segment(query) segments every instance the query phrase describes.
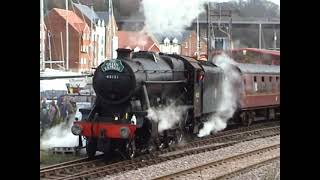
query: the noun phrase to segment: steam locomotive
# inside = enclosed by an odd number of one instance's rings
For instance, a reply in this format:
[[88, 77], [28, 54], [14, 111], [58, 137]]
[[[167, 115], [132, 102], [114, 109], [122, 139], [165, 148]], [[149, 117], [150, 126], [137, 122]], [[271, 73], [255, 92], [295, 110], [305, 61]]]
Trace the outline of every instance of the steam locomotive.
[[[129, 158], [133, 158], [138, 153], [154, 148], [158, 149], [181, 141], [182, 137], [194, 135], [198, 133], [207, 117], [215, 113], [221, 100], [222, 86], [224, 79], [224, 74], [222, 69], [211, 62], [205, 61], [198, 61], [192, 58], [184, 56], [143, 51], [133, 53], [127, 49], [118, 49], [118, 57], [104, 62], [97, 67], [93, 77], [93, 87], [97, 95], [95, 104], [90, 110], [80, 109], [83, 115], [83, 120], [75, 122], [71, 129], [72, 133], [86, 139], [86, 150], [89, 157], [94, 157], [97, 151], [103, 152], [107, 158], [114, 151], [120, 151]], [[276, 79], [268, 84], [257, 85], [265, 75], [272, 77], [278, 77], [280, 72], [277, 68], [267, 72], [259, 72], [249, 67], [234, 67], [243, 77], [241, 83], [243, 87], [239, 94], [238, 110], [236, 111], [234, 121], [250, 124], [258, 113], [273, 118], [280, 107], [280, 99], [279, 88], [275, 85]], [[172, 104], [179, 106], [184, 106], [186, 110], [181, 120], [172, 128], [159, 132], [158, 129], [159, 123], [148, 118], [148, 110], [153, 107], [166, 106]]]

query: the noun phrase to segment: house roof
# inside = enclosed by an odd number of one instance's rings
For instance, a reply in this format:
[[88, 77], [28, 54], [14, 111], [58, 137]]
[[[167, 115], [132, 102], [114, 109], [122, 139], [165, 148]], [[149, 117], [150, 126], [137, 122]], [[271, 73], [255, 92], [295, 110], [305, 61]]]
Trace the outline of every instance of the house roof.
[[152, 48], [154, 49], [155, 46], [159, 49], [155, 42], [152, 40], [150, 36], [143, 32], [127, 31], [118, 31], [117, 34], [119, 42], [118, 47], [121, 48], [129, 48], [134, 49], [137, 47], [141, 50], [142, 50], [146, 51], [151, 49]]
[[99, 16], [89, 7], [85, 5], [74, 3], [72, 4], [86, 17], [90, 20], [92, 19], [95, 23], [98, 19], [99, 21]]
[[107, 11], [99, 11], [101, 12], [96, 12], [96, 13], [99, 18], [104, 20], [106, 25], [107, 23], [108, 25], [109, 19], [109, 12]]
[[68, 13], [68, 22], [76, 31], [81, 32], [85, 31], [86, 28], [89, 32], [89, 28], [85, 22], [72, 11], [68, 11], [63, 9], [53, 8], [52, 11], [57, 12], [55, 13], [59, 14], [65, 21]]
[[232, 50], [235, 51], [240, 51], [245, 50], [259, 53], [263, 54], [267, 54], [276, 56], [280, 56], [280, 51], [270, 50], [263, 49], [251, 48], [240, 48]]
[[249, 64], [241, 63], [237, 63], [237, 65], [236, 65], [242, 72], [247, 73], [273, 73], [277, 74], [280, 73], [280, 66], [276, 65], [272, 65], [258, 64]]
[[190, 36], [193, 31], [187, 30], [181, 33], [178, 33], [174, 35], [172, 34], [158, 33], [154, 33], [153, 35], [160, 44], [163, 44], [163, 42], [165, 38], [169, 38], [170, 42], [171, 41], [175, 38], [178, 40], [178, 44], [182, 44], [180, 43], [182, 42]]
[[[280, 51], [272, 50], [263, 49], [253, 48], [236, 48], [231, 50], [234, 52], [246, 50], [248, 52], [255, 52], [259, 54], [262, 54], [276, 56], [280, 56]], [[224, 51], [219, 50], [217, 51], [215, 51], [214, 54], [219, 54], [223, 52]]]

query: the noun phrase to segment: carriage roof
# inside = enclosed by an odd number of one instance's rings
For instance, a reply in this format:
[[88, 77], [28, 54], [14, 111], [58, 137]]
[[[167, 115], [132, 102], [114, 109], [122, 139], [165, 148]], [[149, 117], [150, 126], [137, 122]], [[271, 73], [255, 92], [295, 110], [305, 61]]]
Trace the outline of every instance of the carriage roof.
[[280, 66], [276, 65], [272, 65], [258, 64], [249, 64], [237, 63], [236, 67], [237, 66], [240, 69], [242, 73], [254, 73], [261, 74], [265, 73], [272, 74], [279, 74], [280, 72]]

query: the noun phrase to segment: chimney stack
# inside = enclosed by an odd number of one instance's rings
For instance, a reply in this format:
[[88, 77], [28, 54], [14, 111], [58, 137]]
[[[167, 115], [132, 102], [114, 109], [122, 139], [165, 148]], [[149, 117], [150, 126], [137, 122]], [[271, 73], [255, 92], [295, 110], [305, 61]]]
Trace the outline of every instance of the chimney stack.
[[132, 55], [132, 51], [134, 50], [123, 48], [119, 48], [115, 51], [117, 51], [117, 59], [131, 59]]

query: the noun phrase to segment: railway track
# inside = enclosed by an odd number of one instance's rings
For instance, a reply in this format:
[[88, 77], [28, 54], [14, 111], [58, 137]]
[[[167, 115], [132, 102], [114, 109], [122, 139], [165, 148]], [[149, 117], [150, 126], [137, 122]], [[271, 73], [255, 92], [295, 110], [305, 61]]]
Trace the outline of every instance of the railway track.
[[[44, 172], [48, 170], [52, 170], [56, 168], [63, 167], [70, 165], [75, 164], [86, 162], [87, 162], [91, 161], [86, 157], [85, 158], [81, 158], [74, 160], [64, 162], [56, 164], [43, 167], [40, 168], [40, 172]], [[97, 155], [99, 156], [96, 156], [93, 160], [102, 158], [103, 156], [101, 155]]]
[[105, 164], [102, 157], [104, 157], [102, 156], [100, 157], [96, 157], [95, 159], [91, 160], [90, 161], [87, 157], [85, 160], [80, 160], [72, 162], [68, 162], [67, 164], [63, 165], [57, 165], [52, 167], [48, 167], [47, 169], [40, 170], [40, 178], [43, 179], [59, 179], [64, 176], [81, 172], [83, 169], [87, 169], [95, 168], [100, 166], [104, 166]]
[[[203, 152], [215, 150], [236, 144], [242, 142], [264, 137], [268, 137], [278, 135], [280, 132], [279, 122], [272, 122], [274, 123], [258, 124], [254, 126], [224, 131], [220, 133], [202, 138], [198, 138], [194, 141], [186, 144], [182, 146], [178, 146], [159, 151], [149, 154], [143, 155], [132, 160], [122, 161], [106, 165], [103, 163], [102, 159], [98, 159], [91, 161], [84, 161], [75, 163], [69, 162], [65, 165], [48, 168], [43, 171], [40, 170], [40, 179], [84, 179], [89, 178], [91, 179], [135, 169], [182, 157]], [[221, 143], [218, 145], [215, 143]]]
[[[264, 148], [237, 155], [224, 159], [207, 163], [202, 165], [191, 168], [166, 175], [156, 178], [154, 179], [156, 180], [171, 179], [192, 179], [195, 174], [197, 178], [198, 177], [200, 176], [198, 175], [207, 171], [212, 172], [215, 168], [215, 170], [224, 166], [228, 166], [229, 164], [234, 163], [245, 158], [249, 158], [253, 156], [262, 156], [267, 152], [268, 152], [280, 149], [280, 144], [276, 144], [276, 145], [269, 146]], [[212, 173], [208, 175], [203, 175], [205, 179], [215, 179], [219, 180], [224, 179], [229, 179], [233, 177], [237, 176], [241, 174], [246, 173], [252, 170], [266, 165], [280, 159], [280, 152], [279, 155], [272, 156], [271, 158], [266, 158], [260, 161], [258, 161], [250, 163], [250, 165], [237, 168], [236, 170], [232, 170], [231, 172], [227, 172], [226, 174], [219, 175], [215, 177], [211, 177], [214, 175]], [[224, 170], [227, 171], [229, 170]], [[219, 171], [222, 172], [224, 171]]]
[[[94, 159], [90, 160], [87, 158], [83, 158], [75, 160], [65, 162], [40, 168], [40, 176], [41, 178], [58, 176], [64, 172], [62, 171], [66, 171], [69, 175], [72, 172], [76, 173], [76, 171], [79, 171], [85, 168], [96, 167], [100, 165], [106, 165], [102, 163], [102, 161], [103, 155], [99, 155], [94, 158]], [[202, 138], [196, 138], [195, 141], [200, 140], [210, 139], [210, 138], [222, 136], [229, 134], [257, 129], [263, 127], [271, 127], [275, 125], [278, 125], [280, 123], [277, 121], [275, 122], [261, 123], [253, 125], [249, 127], [244, 127], [235, 129], [231, 129], [219, 132], [213, 135], [204, 137]], [[171, 151], [178, 150], [179, 147], [175, 147], [164, 151], [165, 152]]]
[[280, 156], [279, 156], [266, 160], [260, 162], [246, 167], [240, 169], [225, 175], [220, 176], [216, 178], [218, 180], [229, 179], [240, 175], [251, 171], [258, 168], [265, 166], [274, 162], [278, 160], [280, 160]]

